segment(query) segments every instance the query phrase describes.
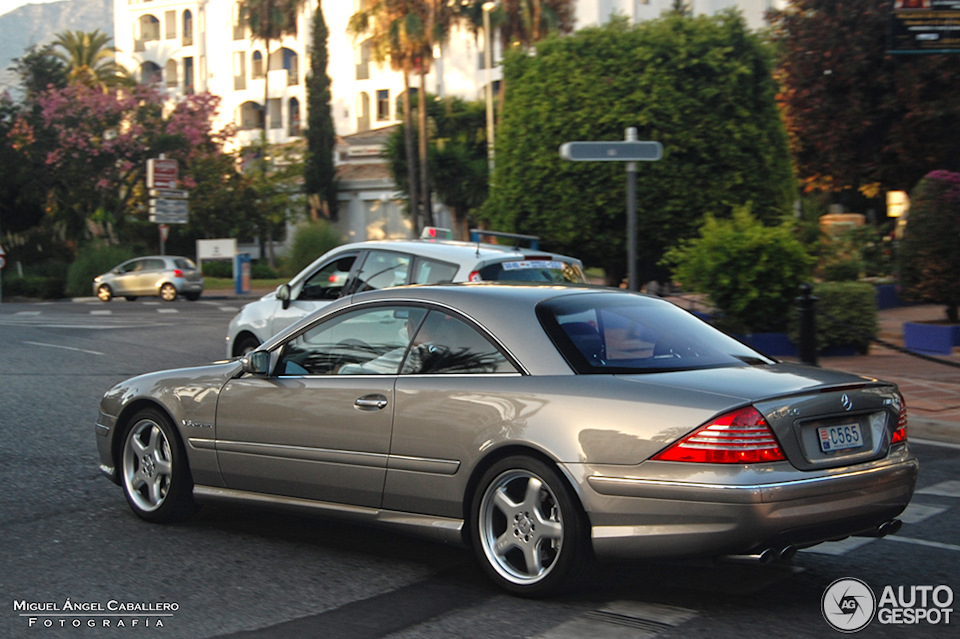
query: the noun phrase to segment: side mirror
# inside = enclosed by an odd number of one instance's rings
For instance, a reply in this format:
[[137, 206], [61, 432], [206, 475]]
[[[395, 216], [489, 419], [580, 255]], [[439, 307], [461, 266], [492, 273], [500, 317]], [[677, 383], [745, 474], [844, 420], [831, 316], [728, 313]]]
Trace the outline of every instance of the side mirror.
[[263, 376], [267, 375], [269, 371], [270, 355], [269, 351], [259, 350], [249, 353], [241, 358], [241, 366], [244, 373]]
[[291, 293], [290, 284], [282, 284], [277, 288], [276, 293], [276, 297], [281, 300], [282, 306], [283, 309], [287, 309], [290, 305], [291, 299], [290, 300]]

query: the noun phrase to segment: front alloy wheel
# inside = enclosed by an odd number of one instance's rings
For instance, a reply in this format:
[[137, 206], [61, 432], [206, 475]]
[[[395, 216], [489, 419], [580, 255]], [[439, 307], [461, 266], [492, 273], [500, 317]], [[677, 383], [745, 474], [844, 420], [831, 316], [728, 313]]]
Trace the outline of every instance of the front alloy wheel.
[[165, 416], [153, 409], [148, 409], [136, 414], [124, 440], [121, 458], [121, 468], [124, 492], [130, 506], [139, 517], [152, 521], [175, 521], [191, 513], [193, 505], [190, 476], [186, 464], [186, 456], [170, 422]]
[[174, 301], [177, 296], [177, 291], [174, 285], [168, 282], [163, 284], [160, 288], [159, 292], [161, 298], [165, 301]]
[[101, 301], [105, 302], [109, 302], [112, 298], [112, 291], [110, 287], [106, 284], [101, 284], [97, 290], [97, 296]]
[[585, 554], [584, 524], [580, 511], [570, 495], [570, 491], [562, 477], [550, 466], [534, 458], [514, 457], [500, 461], [488, 470], [481, 482], [481, 489], [474, 501], [475, 518], [472, 528], [474, 546], [484, 568], [493, 579], [510, 592], [524, 596], [543, 596], [560, 588], [571, 574], [581, 568]]

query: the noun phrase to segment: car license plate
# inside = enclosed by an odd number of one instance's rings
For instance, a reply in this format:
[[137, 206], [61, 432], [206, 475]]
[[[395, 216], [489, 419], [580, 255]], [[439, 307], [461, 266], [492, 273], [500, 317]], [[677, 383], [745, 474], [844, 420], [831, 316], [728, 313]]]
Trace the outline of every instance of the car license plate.
[[860, 425], [856, 423], [817, 428], [820, 441], [820, 445], [823, 452], [829, 452], [860, 447], [863, 443], [862, 435]]

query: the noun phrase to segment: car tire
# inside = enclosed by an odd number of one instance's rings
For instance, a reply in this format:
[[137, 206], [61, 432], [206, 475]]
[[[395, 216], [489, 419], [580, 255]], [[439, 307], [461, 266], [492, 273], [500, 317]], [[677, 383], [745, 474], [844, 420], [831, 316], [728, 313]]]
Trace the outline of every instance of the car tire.
[[184, 447], [170, 419], [156, 408], [140, 410], [133, 418], [124, 434], [120, 456], [121, 481], [127, 501], [133, 511], [144, 520], [155, 522], [169, 522], [182, 520], [191, 515], [197, 507], [192, 496], [193, 486]]
[[257, 338], [249, 334], [245, 334], [236, 341], [233, 352], [235, 356], [242, 356], [259, 348], [261, 344]]
[[568, 484], [554, 467], [536, 458], [516, 455], [497, 462], [484, 473], [473, 499], [472, 508], [471, 542], [484, 571], [501, 587], [517, 596], [540, 597], [568, 588], [587, 565], [586, 519]]
[[106, 284], [101, 284], [97, 290], [97, 296], [100, 300], [104, 302], [108, 302], [112, 300], [113, 294], [111, 288]]
[[128, 301], [136, 301], [138, 298], [138, 296], [125, 296], [125, 299]]
[[160, 287], [159, 292], [160, 297], [165, 301], [174, 301], [177, 296], [177, 289], [173, 284], [169, 283], [165, 283]]

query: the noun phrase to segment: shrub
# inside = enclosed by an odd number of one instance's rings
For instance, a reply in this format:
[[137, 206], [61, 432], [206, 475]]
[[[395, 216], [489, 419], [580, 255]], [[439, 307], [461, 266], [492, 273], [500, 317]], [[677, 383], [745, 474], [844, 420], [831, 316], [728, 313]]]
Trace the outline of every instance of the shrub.
[[792, 307], [800, 284], [808, 278], [812, 260], [789, 226], [767, 227], [752, 216], [747, 207], [735, 209], [731, 219], [721, 221], [708, 214], [697, 238], [685, 241], [667, 252], [664, 262], [673, 266], [673, 275], [684, 287], [706, 294], [721, 313], [717, 323], [726, 330], [739, 333], [785, 330], [788, 325]]
[[316, 222], [308, 222], [298, 226], [294, 237], [291, 251], [284, 265], [285, 271], [284, 275], [291, 277], [329, 250], [343, 243], [343, 238], [327, 223], [321, 220]]
[[[855, 347], [860, 354], [867, 354], [871, 341], [877, 334], [877, 313], [876, 292], [873, 285], [863, 282], [825, 282], [814, 285], [813, 295], [817, 298], [816, 307], [816, 336], [817, 350], [821, 351], [832, 347], [849, 346]], [[798, 330], [796, 320], [791, 333], [794, 341], [798, 343]]]
[[66, 288], [68, 294], [88, 296], [92, 294], [92, 282], [96, 276], [108, 271], [122, 262], [135, 257], [131, 249], [115, 246], [107, 246], [100, 244], [91, 244], [86, 246], [79, 251], [75, 260], [67, 269]]
[[948, 320], [957, 323], [960, 304], [960, 210], [960, 174], [946, 171], [935, 171], [926, 175], [918, 184], [911, 195], [911, 207], [900, 249], [900, 276], [901, 290], [905, 299], [946, 305]]
[[64, 296], [64, 287], [65, 281], [63, 277], [56, 277], [40, 275], [30, 275], [26, 274], [22, 277], [4, 278], [2, 291], [4, 298], [23, 297], [30, 298], [57, 299]]
[[251, 279], [274, 279], [279, 277], [277, 270], [271, 268], [267, 262], [260, 261], [251, 262]]
[[202, 272], [205, 277], [222, 278], [233, 278], [233, 265], [231, 261], [227, 260], [209, 260], [202, 263]]

